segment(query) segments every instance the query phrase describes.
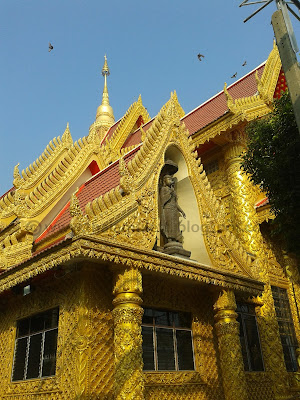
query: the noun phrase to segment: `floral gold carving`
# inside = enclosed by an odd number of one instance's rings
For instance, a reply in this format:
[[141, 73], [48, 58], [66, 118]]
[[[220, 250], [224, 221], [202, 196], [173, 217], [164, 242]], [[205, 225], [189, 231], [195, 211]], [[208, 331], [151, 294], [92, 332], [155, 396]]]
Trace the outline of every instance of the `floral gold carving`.
[[241, 349], [239, 337], [239, 325], [236, 319], [237, 315], [235, 311], [236, 307], [235, 297], [233, 291], [224, 290], [219, 296], [214, 306], [216, 312], [215, 317], [216, 321], [216, 325], [215, 325], [218, 338], [221, 366], [222, 370], [224, 391], [226, 400], [248, 399], [246, 383]]
[[114, 290], [115, 298], [113, 302], [115, 306], [113, 311], [114, 323], [114, 340], [115, 368], [114, 391], [116, 400], [144, 399], [144, 383], [142, 353], [142, 344], [141, 325], [143, 310], [140, 305], [141, 301], [140, 295], [142, 291], [142, 281], [141, 272], [135, 269], [130, 269], [123, 272], [116, 272]]

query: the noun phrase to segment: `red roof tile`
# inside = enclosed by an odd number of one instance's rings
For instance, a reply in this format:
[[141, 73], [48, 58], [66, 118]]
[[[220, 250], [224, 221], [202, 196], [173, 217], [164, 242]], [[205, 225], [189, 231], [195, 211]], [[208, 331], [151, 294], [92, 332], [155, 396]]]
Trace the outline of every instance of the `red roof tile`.
[[[141, 143], [141, 133], [140, 126], [138, 129], [131, 134], [129, 135], [124, 144], [122, 147], [123, 148], [129, 147]], [[154, 118], [152, 119], [143, 125], [141, 126], [145, 133], [151, 126], [154, 120]]]
[[129, 135], [124, 144], [122, 147], [122, 148], [126, 148], [141, 143], [141, 133], [140, 129], [137, 131], [136, 131], [130, 135]]
[[[225, 112], [228, 111], [226, 98], [223, 90], [186, 115], [181, 119], [185, 124], [191, 135], [195, 133], [217, 119], [224, 115]], [[255, 79], [255, 72], [258, 71], [258, 76], [261, 77], [266, 63], [264, 63], [231, 85], [227, 88], [230, 95], [235, 99], [243, 97], [247, 97], [253, 95], [257, 92], [257, 85]]]
[[287, 85], [285, 75], [282, 69], [280, 71], [276, 87], [274, 93], [274, 98], [279, 98], [281, 97], [281, 93], [286, 91], [287, 89]]
[[[77, 195], [81, 209], [84, 210], [88, 202], [90, 202], [104, 194], [118, 185], [120, 180], [119, 169], [119, 160], [118, 160], [92, 177], [79, 188]], [[60, 231], [65, 228], [67, 228], [70, 222], [71, 218], [69, 207], [70, 207], [70, 202], [68, 202], [45, 231], [35, 240], [35, 244], [46, 238]], [[137, 147], [127, 154], [124, 158], [125, 162], [127, 163], [133, 158], [139, 147]]]
[[[185, 124], [191, 135], [198, 131], [222, 116], [228, 110], [227, 103], [224, 91], [221, 91], [213, 97], [202, 104], [192, 111], [181, 118], [181, 119]], [[261, 77], [265, 66], [265, 62], [253, 70], [228, 87], [228, 91], [234, 100], [238, 98], [252, 96], [257, 92], [257, 86], [255, 76], [256, 70], [260, 79]], [[141, 134], [139, 128], [128, 137], [123, 147], [128, 147], [137, 144], [141, 142]], [[142, 126], [143, 130], [147, 131], [150, 127], [154, 119]]]
[[259, 208], [269, 203], [269, 199], [270, 198], [267, 197], [263, 198], [264, 199], [258, 201], [254, 206], [255, 208]]
[[121, 119], [118, 120], [118, 121], [114, 123], [115, 124], [111, 126], [104, 137], [101, 143], [101, 144], [105, 142], [104, 141], [109, 139], [111, 138], [113, 134], [116, 130], [118, 126], [121, 121]]

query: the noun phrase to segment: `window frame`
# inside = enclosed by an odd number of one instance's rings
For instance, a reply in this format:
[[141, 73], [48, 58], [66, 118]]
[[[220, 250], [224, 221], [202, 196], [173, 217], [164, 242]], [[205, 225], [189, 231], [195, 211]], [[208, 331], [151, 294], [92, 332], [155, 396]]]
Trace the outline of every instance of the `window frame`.
[[203, 163], [204, 165], [204, 169], [206, 173], [206, 175], [210, 175], [215, 173], [220, 170], [220, 162], [219, 158], [213, 158], [215, 159], [210, 159], [210, 160]]
[[[196, 365], [194, 343], [192, 325], [192, 314], [188, 312], [182, 311], [178, 311], [163, 309], [148, 307], [144, 307], [144, 310], [150, 310], [163, 312], [174, 313], [181, 313], [190, 315], [191, 324], [190, 328], [178, 326], [175, 326], [175, 321], [173, 318], [173, 325], [156, 324], [154, 315], [152, 318], [153, 319], [152, 323], [143, 323], [142, 321], [141, 327], [152, 328], [153, 357], [154, 365], [154, 369], [146, 369], [142, 370], [146, 373], [149, 372], [184, 372], [196, 372]], [[175, 369], [158, 369], [158, 362], [157, 339], [156, 328], [172, 331], [173, 340], [174, 362]], [[193, 369], [179, 369], [179, 361], [177, 341], [177, 337], [176, 332], [181, 331], [189, 332], [191, 336], [191, 345], [192, 355]]]
[[[59, 318], [60, 314], [59, 307], [58, 306], [39, 312], [35, 313], [24, 318], [21, 318], [16, 321], [16, 327], [14, 345], [13, 359], [12, 363], [11, 380], [12, 383], [25, 382], [38, 379], [47, 379], [56, 376], [57, 357], [58, 337]], [[32, 318], [40, 315], [44, 315], [53, 310], [57, 310], [57, 323], [55, 327], [45, 328], [45, 316], [43, 322], [43, 329], [38, 330], [32, 333], [30, 331], [26, 334], [19, 335], [19, 324], [25, 320], [29, 320], [29, 327]], [[45, 355], [44, 352], [45, 348], [46, 334], [52, 331], [56, 331], [56, 339], [55, 362], [55, 369], [53, 374], [49, 375], [42, 375], [43, 372]], [[30, 345], [32, 337], [42, 334], [39, 361], [39, 372], [37, 377], [27, 378], [30, 350]], [[23, 379], [14, 379], [15, 364], [18, 346], [18, 341], [22, 339], [26, 339], [26, 345], [23, 375]]]
[[[240, 318], [241, 323], [244, 335], [246, 355], [247, 357], [248, 368], [247, 370], [244, 360], [243, 356], [244, 372], [265, 372], [264, 358], [263, 355], [260, 336], [255, 310], [251, 309], [251, 307], [255, 307], [253, 305], [245, 302], [241, 302], [237, 301], [237, 308], [236, 312]], [[254, 320], [257, 333], [260, 353], [261, 357], [262, 365], [262, 370], [257, 370], [253, 368], [251, 360], [251, 355], [249, 343], [248, 332], [245, 321], [248, 317], [250, 317]], [[239, 306], [243, 307], [247, 305], [248, 311], [238, 311]], [[239, 336], [241, 340], [241, 325], [239, 328]], [[242, 343], [241, 346], [242, 348]]]
[[[288, 372], [297, 372], [298, 368], [297, 359], [297, 355], [296, 350], [299, 346], [296, 335], [293, 317], [292, 315], [289, 297], [288, 291], [287, 287], [278, 286], [278, 285], [271, 284], [272, 298], [273, 298], [276, 317], [278, 325], [280, 338], [280, 342], [282, 346], [285, 366]], [[282, 336], [280, 330], [280, 322], [284, 323], [289, 325], [290, 329], [291, 335], [289, 335], [292, 343], [289, 345], [284, 345], [282, 342]], [[282, 316], [278, 316], [277, 309], [275, 302], [276, 298], [280, 304], [280, 310], [287, 309], [288, 316], [284, 317]], [[284, 291], [285, 295], [285, 300], [287, 307], [282, 306], [283, 301], [281, 297], [282, 296], [274, 297], [274, 293], [276, 288], [277, 295], [280, 291]], [[290, 357], [290, 361], [293, 365], [293, 369], [288, 369], [285, 354], [285, 348], [287, 348]], [[293, 353], [292, 355], [291, 349], [293, 349]]]

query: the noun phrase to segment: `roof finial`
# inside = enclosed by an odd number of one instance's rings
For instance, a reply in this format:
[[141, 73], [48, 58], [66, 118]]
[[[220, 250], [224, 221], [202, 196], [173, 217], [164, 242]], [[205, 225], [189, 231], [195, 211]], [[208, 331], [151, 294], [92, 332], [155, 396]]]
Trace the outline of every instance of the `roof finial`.
[[102, 126], [106, 126], [108, 128], [115, 122], [114, 117], [113, 110], [109, 103], [109, 98], [107, 86], [107, 78], [110, 74], [110, 72], [108, 67], [107, 58], [105, 54], [104, 59], [105, 59], [104, 64], [102, 70], [102, 76], [104, 76], [104, 86], [101, 105], [98, 107], [96, 117], [96, 123], [100, 123]]
[[104, 56], [105, 60], [102, 70], [102, 75], [105, 76], [105, 75], [109, 76], [110, 74], [109, 67], [108, 69], [107, 59], [106, 55]]

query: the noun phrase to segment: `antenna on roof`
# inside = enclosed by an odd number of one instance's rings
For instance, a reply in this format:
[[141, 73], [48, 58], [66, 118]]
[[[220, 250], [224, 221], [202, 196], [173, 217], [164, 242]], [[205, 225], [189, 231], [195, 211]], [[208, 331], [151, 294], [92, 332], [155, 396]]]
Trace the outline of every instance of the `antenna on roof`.
[[239, 7], [247, 6], [252, 5], [259, 4], [263, 4], [248, 17], [243, 21], [246, 22], [274, 1], [276, 2], [277, 9], [282, 11], [283, 16], [284, 20], [292, 46], [294, 52], [297, 53], [299, 50], [296, 39], [290, 19], [288, 11], [290, 11], [293, 16], [300, 22], [300, 16], [289, 6], [291, 5], [295, 6], [300, 13], [300, 0], [292, 0], [288, 1], [284, 0], [261, 0], [255, 1], [243, 0]]

